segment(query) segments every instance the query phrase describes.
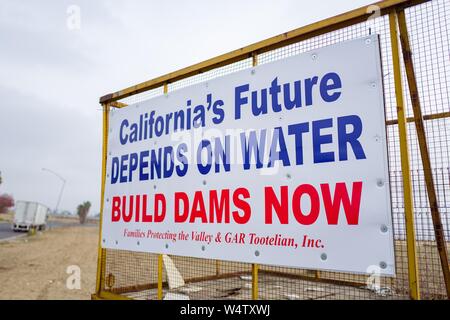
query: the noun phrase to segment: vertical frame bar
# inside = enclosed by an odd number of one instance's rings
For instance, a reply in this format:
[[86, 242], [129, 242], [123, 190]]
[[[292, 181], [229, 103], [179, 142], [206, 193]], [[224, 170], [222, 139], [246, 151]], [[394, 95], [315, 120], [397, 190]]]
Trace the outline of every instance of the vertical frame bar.
[[158, 254], [158, 266], [157, 264], [158, 270], [157, 289], [157, 298], [158, 300], [162, 300], [163, 298], [162, 281], [163, 283], [163, 256], [162, 254]]
[[[158, 254], [158, 263], [157, 267], [158, 271], [157, 280], [157, 299], [162, 301], [163, 297], [163, 256], [162, 254]], [[166, 83], [164, 83], [163, 89], [163, 93], [166, 94], [168, 93], [168, 84]]]
[[410, 289], [410, 297], [415, 300], [420, 299], [417, 258], [415, 237], [414, 214], [410, 168], [409, 151], [407, 137], [407, 128], [405, 111], [403, 99], [403, 91], [399, 51], [397, 25], [397, 15], [394, 9], [389, 14], [389, 20], [391, 44], [395, 86], [396, 104], [400, 142], [401, 164], [403, 180], [404, 211], [405, 215], [406, 227], [408, 262], [409, 285]]
[[96, 292], [98, 296], [104, 289], [105, 280], [106, 254], [106, 250], [102, 248], [102, 224], [104, 205], [104, 196], [105, 190], [106, 172], [107, 156], [108, 142], [109, 118], [110, 106], [107, 104], [103, 104], [103, 120], [102, 155], [102, 165], [101, 188], [101, 197], [100, 212], [99, 227], [98, 250], [97, 270], [96, 283]]
[[[259, 289], [258, 286], [258, 275], [259, 265], [257, 264], [252, 264], [252, 299], [254, 300], [258, 300]], [[253, 67], [257, 66], [258, 62], [258, 57], [256, 52], [253, 52], [252, 55], [252, 65]]]
[[259, 293], [258, 282], [258, 275], [259, 265], [257, 264], [252, 264], [252, 299], [254, 300], [258, 300]]
[[420, 102], [412, 57], [408, 32], [404, 10], [400, 10], [397, 14], [400, 34], [400, 38], [403, 56], [412, 106], [414, 114], [414, 118], [418, 140], [422, 162], [426, 185], [428, 198], [430, 207], [436, 242], [439, 255], [448, 298], [450, 299], [450, 275], [447, 250], [441, 218], [439, 210], [434, 180], [432, 174], [431, 165], [423, 118]]

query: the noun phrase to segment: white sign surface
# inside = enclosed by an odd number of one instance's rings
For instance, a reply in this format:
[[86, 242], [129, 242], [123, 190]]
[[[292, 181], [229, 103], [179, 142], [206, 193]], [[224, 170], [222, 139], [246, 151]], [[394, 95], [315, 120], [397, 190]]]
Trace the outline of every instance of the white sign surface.
[[382, 274], [391, 275], [395, 273], [381, 65], [378, 36], [370, 36], [315, 50], [188, 87], [124, 108], [110, 111], [107, 172], [102, 230], [103, 247], [108, 248], [238, 261], [244, 262], [360, 273], [373, 272], [375, 266]]

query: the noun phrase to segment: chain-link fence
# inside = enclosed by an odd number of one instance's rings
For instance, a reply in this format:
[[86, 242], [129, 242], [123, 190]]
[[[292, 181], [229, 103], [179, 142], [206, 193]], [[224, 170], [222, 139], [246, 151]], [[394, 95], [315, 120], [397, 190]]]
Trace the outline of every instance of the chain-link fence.
[[[163, 77], [120, 93], [106, 96], [103, 100], [106, 127], [109, 107], [124, 107], [171, 91], [252, 67], [255, 63], [264, 64], [332, 44], [372, 34], [379, 34], [381, 46], [386, 110], [389, 161], [396, 261], [396, 278], [384, 277], [371, 279], [367, 276], [351, 274], [259, 265], [259, 269], [250, 264], [188, 257], [170, 256], [172, 263], [164, 263], [162, 255], [99, 248], [99, 266], [96, 297], [111, 298], [126, 297], [138, 299], [155, 299], [163, 297], [169, 292], [182, 293], [193, 299], [249, 299], [257, 297], [261, 299], [408, 299], [412, 296], [411, 265], [414, 261], [408, 258], [408, 242], [403, 183], [405, 174], [402, 170], [398, 112], [398, 93], [395, 89], [395, 71], [393, 62], [392, 29], [392, 16], [404, 10], [423, 120], [437, 201], [437, 208], [440, 214], [446, 246], [450, 243], [450, 43], [450, 2], [446, 0], [420, 1], [404, 1], [399, 0], [382, 2], [300, 29], [296, 37], [270, 41], [244, 56], [231, 55], [218, 61], [206, 62], [184, 74], [189, 76]], [[418, 274], [418, 285], [422, 299], [447, 299], [446, 282], [437, 244], [422, 159], [405, 65], [400, 51], [400, 59], [406, 119], [415, 232], [415, 240]], [[187, 285], [175, 290], [170, 290], [166, 276], [172, 266], [179, 271]]]

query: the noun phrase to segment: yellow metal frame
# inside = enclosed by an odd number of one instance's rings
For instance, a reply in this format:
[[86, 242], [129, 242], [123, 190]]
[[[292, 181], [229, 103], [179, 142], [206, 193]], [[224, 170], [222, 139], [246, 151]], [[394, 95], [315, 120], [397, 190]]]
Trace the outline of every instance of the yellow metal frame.
[[[407, 243], [409, 282], [411, 298], [420, 299], [417, 258], [416, 250], [410, 169], [409, 154], [407, 139], [407, 122], [415, 122], [417, 127], [423, 126], [423, 120], [450, 117], [450, 111], [439, 114], [422, 116], [415, 109], [414, 118], [406, 118], [404, 108], [400, 61], [400, 50], [398, 40], [397, 19], [399, 18], [400, 33], [403, 38], [407, 37], [407, 32], [403, 14], [405, 8], [414, 6], [430, 0], [385, 0], [366, 6], [284, 33], [176, 71], [104, 96], [100, 98], [100, 102], [103, 106], [103, 141], [100, 231], [98, 245], [98, 260], [96, 292], [92, 297], [96, 299], [118, 299], [124, 297], [104, 290], [105, 275], [106, 251], [101, 248], [102, 239], [101, 224], [103, 214], [104, 188], [106, 176], [107, 145], [109, 122], [109, 112], [111, 107], [118, 108], [126, 107], [128, 105], [118, 100], [153, 89], [163, 87], [165, 95], [168, 90], [168, 84], [232, 63], [251, 58], [253, 66], [257, 66], [259, 54], [266, 52], [365, 21], [373, 14], [368, 8], [375, 5], [380, 9], [380, 17], [389, 13], [390, 31], [394, 71], [395, 90], [397, 105], [397, 120], [390, 120], [385, 123], [389, 125], [398, 124], [400, 137], [401, 161], [404, 189], [405, 215], [407, 230]], [[158, 274], [157, 293], [158, 299], [163, 299], [163, 264], [161, 253], [158, 257]], [[258, 299], [258, 278], [259, 264], [252, 264], [252, 299]], [[424, 165], [424, 172], [428, 175], [427, 182], [427, 188], [429, 195], [430, 205], [434, 207], [433, 194], [434, 184], [429, 184], [430, 175]], [[439, 228], [438, 212], [433, 211], [433, 223]], [[449, 291], [448, 279], [445, 274], [442, 249], [439, 249], [447, 286]], [[220, 274], [220, 261], [216, 262], [216, 273]], [[316, 281], [322, 281], [318, 270], [315, 275]], [[409, 90], [413, 101], [415, 93]], [[426, 148], [426, 142], [424, 138], [421, 143], [424, 142]], [[402, 42], [404, 55], [405, 47]], [[439, 235], [439, 229], [436, 234]]]
[[99, 297], [104, 288], [105, 278], [105, 270], [106, 262], [105, 249], [102, 249], [102, 221], [104, 205], [104, 199], [106, 176], [107, 152], [108, 142], [109, 120], [110, 105], [104, 103], [103, 108], [103, 129], [102, 152], [102, 165], [101, 188], [101, 197], [100, 212], [99, 229], [100, 227], [98, 242], [98, 262], [97, 269], [96, 288], [96, 292]]
[[404, 210], [406, 225], [408, 262], [408, 266], [410, 293], [411, 298], [416, 300], [420, 299], [419, 280], [418, 274], [417, 253], [415, 237], [414, 217], [414, 213], [410, 167], [409, 150], [408, 145], [406, 121], [405, 108], [403, 98], [403, 91], [399, 51], [397, 24], [397, 14], [393, 10], [389, 15], [389, 21], [393, 64], [397, 112], [401, 160], [401, 165], [403, 181]]
[[393, 9], [399, 9], [417, 5], [430, 0], [387, 0], [377, 2], [371, 5], [362, 7], [309, 25], [295, 29], [250, 45], [204, 61], [165, 75], [141, 83], [104, 96], [100, 98], [100, 103], [110, 103], [137, 94], [153, 89], [162, 87], [165, 84], [171, 83], [226, 65], [252, 57], [255, 55], [270, 51], [278, 48], [323, 34], [364, 21], [371, 17], [372, 11], [367, 8], [377, 6], [380, 10], [380, 15], [388, 14]]
[[450, 274], [447, 248], [438, 203], [434, 181], [431, 168], [431, 163], [428, 149], [423, 117], [420, 102], [412, 57], [406, 20], [404, 10], [397, 11], [403, 57], [411, 100], [414, 115], [414, 119], [420, 150], [428, 197], [435, 234], [436, 242], [447, 293], [447, 296], [450, 300]]

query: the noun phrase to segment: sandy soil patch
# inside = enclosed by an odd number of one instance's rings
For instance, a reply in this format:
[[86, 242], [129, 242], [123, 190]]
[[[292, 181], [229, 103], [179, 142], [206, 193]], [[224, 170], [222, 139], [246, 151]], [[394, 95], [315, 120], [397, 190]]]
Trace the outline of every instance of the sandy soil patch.
[[[96, 275], [98, 227], [87, 226], [59, 228], [9, 242], [0, 242], [0, 299], [90, 299], [90, 294], [94, 292]], [[75, 289], [71, 290], [66, 287], [66, 282], [70, 274], [66, 273], [70, 265], [79, 265], [81, 272], [81, 289]]]

